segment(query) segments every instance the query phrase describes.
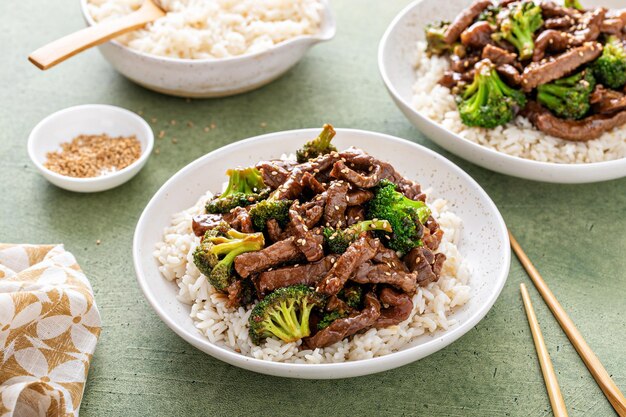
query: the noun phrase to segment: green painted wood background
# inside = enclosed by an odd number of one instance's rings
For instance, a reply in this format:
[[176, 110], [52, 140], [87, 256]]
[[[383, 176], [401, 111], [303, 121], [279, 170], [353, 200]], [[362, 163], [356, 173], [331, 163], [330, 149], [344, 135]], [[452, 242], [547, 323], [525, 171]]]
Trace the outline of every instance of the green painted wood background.
[[[390, 100], [379, 77], [376, 61], [377, 44], [387, 25], [408, 0], [337, 0], [332, 3], [338, 22], [337, 38], [312, 50], [303, 61], [281, 79], [257, 91], [221, 100], [191, 101], [163, 96], [140, 88], [118, 75], [94, 49], [44, 73], [27, 63], [27, 54], [41, 45], [83, 25], [77, 0], [15, 1], [0, 1], [0, 55], [0, 242], [63, 243], [74, 253], [93, 285], [105, 326], [90, 370], [81, 416], [309, 415], [546, 416], [551, 413], [518, 290], [519, 282], [530, 282], [515, 258], [503, 294], [483, 321], [459, 341], [432, 356], [399, 369], [367, 377], [332, 381], [289, 380], [256, 374], [221, 363], [184, 342], [160, 321], [139, 292], [131, 262], [131, 240], [137, 219], [150, 197], [172, 174], [197, 157], [233, 141], [271, 131], [318, 126], [327, 121], [339, 126], [374, 130], [406, 138], [444, 154], [473, 176], [493, 198], [509, 225], [623, 392], [626, 388], [626, 180], [576, 186], [535, 183], [492, 173], [444, 152], [412, 127]], [[30, 129], [42, 118], [59, 109], [85, 103], [107, 103], [142, 112], [156, 132], [167, 132], [143, 171], [133, 181], [107, 193], [84, 195], [63, 191], [44, 181], [27, 158], [26, 142]], [[611, 416], [615, 414], [531, 284], [531, 293], [571, 416]], [[213, 123], [216, 127], [206, 134], [203, 128]]]

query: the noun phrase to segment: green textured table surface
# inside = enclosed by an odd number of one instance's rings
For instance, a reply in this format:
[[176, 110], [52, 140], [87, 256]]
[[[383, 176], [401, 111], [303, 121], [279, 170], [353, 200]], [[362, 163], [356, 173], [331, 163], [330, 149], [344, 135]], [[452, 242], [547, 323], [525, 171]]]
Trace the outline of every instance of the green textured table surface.
[[[515, 258], [506, 285], [498, 301], [483, 321], [458, 342], [420, 361], [392, 371], [361, 378], [327, 381], [289, 380], [252, 373], [227, 365], [193, 348], [169, 330], [146, 303], [136, 283], [132, 265], [131, 242], [136, 221], [152, 194], [175, 172], [203, 154], [234, 141], [266, 132], [318, 126], [327, 121], [341, 127], [352, 127], [383, 132], [408, 139], [438, 151], [458, 164], [482, 185], [497, 204], [506, 221], [618, 385], [626, 391], [626, 180], [575, 186], [541, 184], [495, 174], [454, 157], [431, 143], [404, 118], [388, 96], [379, 77], [376, 61], [377, 44], [387, 25], [407, 0], [341, 0], [332, 4], [338, 20], [337, 38], [313, 49], [299, 65], [273, 84], [251, 93], [221, 100], [189, 101], [156, 94], [134, 85], [116, 73], [94, 49], [44, 73], [25, 61], [28, 53], [43, 44], [83, 25], [76, 0], [0, 2], [1, 27], [0, 106], [0, 242], [63, 243], [73, 252], [92, 283], [104, 323], [103, 330], [92, 364], [81, 410], [81, 416], [291, 415], [547, 416], [551, 411], [519, 294], [519, 282], [530, 282]], [[163, 129], [167, 134], [155, 144], [161, 153], [153, 155], [141, 173], [132, 181], [112, 191], [89, 195], [74, 194], [52, 186], [37, 173], [27, 157], [26, 142], [30, 129], [45, 116], [64, 107], [88, 103], [107, 103], [142, 112], [157, 133]], [[615, 414], [534, 288], [529, 287], [570, 415], [575, 416], [610, 416]], [[206, 134], [204, 126], [216, 125]]]

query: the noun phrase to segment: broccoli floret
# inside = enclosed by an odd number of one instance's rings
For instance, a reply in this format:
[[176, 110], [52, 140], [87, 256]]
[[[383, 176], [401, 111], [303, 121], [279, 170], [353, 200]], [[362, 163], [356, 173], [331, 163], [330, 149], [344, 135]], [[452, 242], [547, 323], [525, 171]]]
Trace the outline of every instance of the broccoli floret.
[[366, 220], [354, 224], [344, 229], [337, 229], [330, 227], [324, 227], [323, 229], [324, 243], [330, 252], [339, 254], [345, 252], [349, 245], [363, 232], [374, 230], [385, 231], [391, 233], [392, 229], [390, 223], [386, 220]]
[[249, 214], [256, 230], [264, 231], [266, 223], [269, 219], [275, 219], [282, 226], [286, 225], [289, 220], [289, 209], [293, 202], [290, 200], [275, 200], [271, 197], [256, 204], [250, 209]]
[[412, 200], [408, 198], [396, 190], [396, 185], [387, 180], [382, 180], [375, 189], [373, 198], [368, 202], [367, 213], [368, 219], [383, 219], [389, 222], [393, 231], [390, 236], [390, 239], [383, 239], [390, 248], [403, 254], [414, 248], [422, 245], [421, 239], [421, 227], [417, 223], [425, 223], [431, 212], [424, 202]]
[[349, 287], [345, 287], [339, 292], [338, 296], [345, 301], [348, 306], [355, 309], [359, 309], [361, 305], [362, 296], [363, 294], [362, 287], [358, 286], [351, 286]]
[[336, 133], [331, 124], [325, 124], [322, 131], [318, 137], [304, 144], [304, 146], [296, 151], [297, 162], [302, 163], [306, 162], [310, 159], [316, 158], [319, 156], [330, 153], [338, 149], [330, 143]]
[[426, 53], [429, 57], [435, 55], [443, 55], [449, 53], [454, 54], [462, 58], [466, 55], [466, 47], [459, 42], [449, 44], [444, 41], [444, 35], [450, 23], [447, 21], [439, 21], [427, 25], [425, 29], [425, 36], [427, 43]]
[[228, 186], [224, 192], [206, 204], [206, 209], [207, 213], [227, 213], [234, 208], [239, 206], [244, 207], [269, 197], [270, 190], [264, 183], [260, 173], [256, 168], [251, 167], [243, 169], [231, 169], [226, 172], [229, 177]]
[[504, 18], [500, 26], [500, 30], [492, 35], [493, 39], [497, 41], [506, 40], [518, 49], [518, 55], [520, 60], [528, 59], [532, 57], [534, 49], [534, 43], [533, 34], [543, 25], [542, 10], [540, 6], [536, 5], [531, 1], [525, 1], [517, 3], [513, 3], [511, 7], [508, 11], [508, 15]]
[[609, 88], [615, 89], [619, 89], [626, 84], [626, 53], [623, 42], [617, 36], [609, 36], [604, 46], [602, 55], [597, 59], [593, 65], [594, 72], [598, 82]]
[[578, 1], [580, 0], [564, 0], [564, 7], [569, 8], [574, 8], [580, 11], [582, 11], [585, 9], [584, 8], [580, 2]]
[[525, 105], [526, 97], [521, 91], [514, 89], [505, 84], [499, 76], [492, 63], [488, 59], [477, 63], [473, 82], [468, 86], [459, 99], [458, 108], [462, 122], [466, 125], [490, 128], [505, 124], [512, 120], [517, 110]]
[[590, 96], [595, 86], [595, 81], [591, 71], [585, 70], [577, 74], [562, 78], [551, 83], [540, 85], [537, 89], [537, 100], [549, 109], [556, 115], [563, 118], [574, 119], [579, 119], [585, 116], [590, 108]]
[[333, 311], [327, 312], [317, 324], [317, 329], [322, 330], [327, 327], [333, 322], [338, 319], [345, 318], [350, 314], [346, 311], [334, 310]]
[[221, 225], [216, 228], [206, 232], [200, 243], [196, 248], [193, 254], [194, 263], [200, 272], [205, 275], [210, 283], [218, 290], [223, 290], [231, 284], [235, 279], [232, 269], [232, 265], [236, 256], [246, 252], [256, 251], [264, 248], [264, 238], [262, 233], [242, 233], [230, 228], [225, 225]]
[[311, 311], [316, 307], [321, 308], [325, 302], [325, 296], [304, 285], [296, 285], [277, 289], [254, 307], [249, 318], [249, 334], [252, 341], [258, 345], [267, 337], [276, 337], [287, 343], [292, 342], [310, 335], [309, 319]]

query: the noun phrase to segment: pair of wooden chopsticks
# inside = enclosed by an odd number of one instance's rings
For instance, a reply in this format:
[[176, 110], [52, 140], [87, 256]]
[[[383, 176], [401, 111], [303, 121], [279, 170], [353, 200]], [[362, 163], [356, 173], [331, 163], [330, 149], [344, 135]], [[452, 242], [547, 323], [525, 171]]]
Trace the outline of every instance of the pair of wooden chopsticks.
[[[595, 380], [619, 416], [626, 417], [626, 399], [584, 339], [576, 327], [518, 243], [511, 233], [509, 232], [511, 246], [540, 294], [550, 309]], [[528, 292], [524, 284], [521, 284], [521, 291], [530, 326], [553, 411], [556, 417], [562, 417], [567, 416], [567, 412], [540, 328], [530, 300]]]

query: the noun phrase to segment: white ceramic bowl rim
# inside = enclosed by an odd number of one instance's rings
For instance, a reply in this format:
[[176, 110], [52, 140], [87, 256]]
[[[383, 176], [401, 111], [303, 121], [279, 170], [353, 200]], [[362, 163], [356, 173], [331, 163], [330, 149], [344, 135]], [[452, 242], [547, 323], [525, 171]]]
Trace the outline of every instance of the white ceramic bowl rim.
[[[204, 58], [200, 59], [184, 58], [175, 58], [151, 54], [136, 50], [122, 44], [114, 39], [109, 42], [136, 55], [147, 59], [156, 61], [186, 64], [219, 63], [217, 62], [234, 62], [262, 56], [273, 52], [294, 43], [305, 40], [326, 41], [331, 39], [335, 36], [336, 30], [335, 20], [328, 2], [328, 0], [321, 0], [324, 7], [323, 13], [326, 17], [322, 19], [319, 32], [311, 35], [299, 35], [279, 43], [266, 50], [234, 56], [221, 58]], [[87, 0], [80, 0], [82, 13], [89, 26], [97, 24], [87, 9]]]
[[[582, 171], [594, 171], [599, 168], [608, 169], [622, 165], [625, 158], [620, 158], [615, 160], [596, 162], [575, 164], [571, 163], [565, 163], [543, 162], [511, 155], [483, 146], [464, 138], [453, 132], [448, 131], [459, 139], [464, 141], [479, 152], [485, 152], [502, 158], [506, 160], [522, 162], [527, 164], [529, 170], [538, 169], [545, 167], [552, 169], [557, 169], [567, 173], [576, 174]], [[447, 130], [445, 127], [425, 116], [413, 108], [412, 104], [407, 102], [397, 90], [389, 78], [384, 60], [384, 52], [391, 34], [398, 22], [418, 4], [423, 0], [416, 0], [407, 6], [396, 16], [388, 27], [380, 41], [378, 51], [378, 64], [380, 72], [384, 82], [389, 90], [397, 100], [401, 102], [429, 124], [438, 128]], [[437, 20], [434, 16], [432, 20]]]
[[[503, 262], [505, 266], [498, 277], [492, 277], [497, 283], [496, 288], [483, 305], [479, 308], [465, 321], [445, 331], [440, 330], [432, 340], [389, 354], [374, 358], [336, 363], [310, 364], [299, 364], [267, 361], [243, 355], [213, 343], [199, 333], [193, 335], [168, 315], [155, 296], [150, 292], [148, 281], [144, 275], [139, 252], [140, 232], [150, 220], [146, 214], [177, 176], [193, 169], [217, 153], [234, 148], [245, 148], [247, 143], [264, 140], [279, 134], [287, 135], [305, 131], [315, 134], [319, 133], [319, 128], [312, 128], [270, 133], [254, 137], [227, 145], [197, 159], [184, 167], [164, 183], [151, 199], [144, 210], [137, 224], [133, 240], [133, 260], [138, 282], [143, 293], [149, 303], [164, 322], [178, 335], [191, 344], [204, 346], [210, 354], [223, 361], [234, 364], [244, 361], [260, 364], [269, 372], [284, 370], [301, 370], [313, 368], [320, 371], [345, 370], [353, 370], [368, 365], [399, 362], [404, 358], [407, 363], [413, 360], [413, 352], [442, 344], [448, 345], [462, 336], [482, 319], [491, 308], [500, 294], [508, 276], [510, 263], [509, 241], [505, 222], [491, 199], [475, 180], [449, 160], [433, 151], [415, 143], [386, 134], [355, 129], [336, 128], [337, 133], [349, 133], [375, 135], [392, 143], [408, 143], [437, 158], [453, 173], [471, 183], [497, 215], [495, 221], [502, 234], [502, 240], [506, 246]], [[396, 368], [396, 364], [386, 369]]]
[[[32, 130], [29, 136], [27, 144], [28, 152], [30, 158], [37, 168], [47, 173], [53, 177], [69, 183], [96, 183], [102, 181], [108, 181], [112, 179], [123, 175], [128, 171], [141, 164], [149, 157], [153, 147], [153, 135], [152, 130], [148, 123], [141, 117], [132, 111], [117, 106], [102, 104], [86, 104], [66, 108], [53, 113], [41, 120]], [[34, 138], [39, 134], [39, 130], [50, 120], [63, 115], [66, 113], [79, 110], [93, 110], [97, 111], [99, 109], [111, 109], [120, 113], [124, 113], [126, 117], [132, 118], [139, 122], [149, 133], [146, 148], [142, 148], [142, 152], [139, 158], [126, 167], [120, 170], [100, 176], [83, 178], [67, 176], [58, 173], [46, 168], [36, 156], [34, 146]], [[67, 141], [71, 141], [74, 138], [68, 138]]]

